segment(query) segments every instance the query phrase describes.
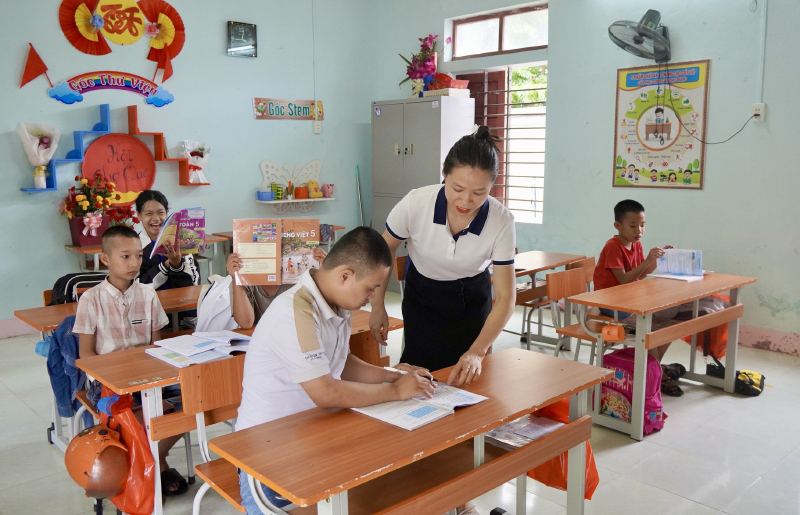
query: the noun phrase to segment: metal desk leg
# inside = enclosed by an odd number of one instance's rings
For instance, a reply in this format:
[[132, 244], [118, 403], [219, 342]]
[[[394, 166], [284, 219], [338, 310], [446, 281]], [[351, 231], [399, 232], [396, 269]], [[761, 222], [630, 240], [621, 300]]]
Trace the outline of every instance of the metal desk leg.
[[346, 515], [349, 513], [348, 508], [348, 502], [347, 491], [345, 491], [317, 503], [317, 515]]
[[[695, 373], [696, 350], [697, 344], [697, 332], [691, 336], [691, 349], [690, 362], [689, 373]], [[692, 318], [694, 319], [699, 316], [699, 299], [696, 299], [693, 303], [693, 309]]]
[[526, 500], [527, 489], [526, 491], [527, 475], [523, 474], [516, 478], [516, 515], [523, 515], [527, 513]]
[[635, 342], [634, 379], [631, 410], [631, 438], [640, 441], [643, 439], [643, 431], [644, 409], [645, 385], [647, 370], [647, 359], [648, 353], [645, 346], [646, 334], [650, 332], [652, 321], [652, 313], [645, 315], [637, 315]]
[[484, 434], [480, 434], [473, 438], [474, 446], [474, 468], [477, 468], [484, 464], [485, 460], [484, 451]]
[[[734, 393], [736, 373], [736, 365], [738, 349], [739, 323], [741, 319], [737, 318], [728, 323], [728, 340], [726, 349], [725, 364], [724, 390], [728, 393]], [[730, 291], [730, 304], [733, 305], [739, 304], [739, 298], [740, 292], [738, 287]]]
[[[584, 441], [570, 449], [568, 453], [567, 503], [567, 515], [583, 515], [584, 511], [585, 485], [586, 453], [586, 442]], [[570, 397], [570, 421], [574, 421], [585, 415], [587, 411], [587, 391], [583, 390]]]
[[154, 492], [155, 490], [153, 515], [162, 515], [163, 508], [162, 503], [160, 475], [160, 460], [158, 446], [158, 442], [152, 440], [150, 421], [154, 418], [163, 415], [162, 396], [162, 387], [155, 387], [142, 391], [142, 398], [143, 420], [148, 437], [150, 440], [150, 448], [155, 463], [154, 468]]

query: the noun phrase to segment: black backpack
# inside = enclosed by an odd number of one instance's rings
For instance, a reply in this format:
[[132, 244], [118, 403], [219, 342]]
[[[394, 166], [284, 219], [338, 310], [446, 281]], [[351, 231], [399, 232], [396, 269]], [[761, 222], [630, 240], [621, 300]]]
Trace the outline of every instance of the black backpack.
[[64, 275], [57, 280], [53, 287], [50, 305], [64, 304], [68, 303], [77, 302], [77, 289], [90, 288], [102, 282], [107, 277], [107, 273], [93, 272], [82, 272], [80, 273], [73, 273]]

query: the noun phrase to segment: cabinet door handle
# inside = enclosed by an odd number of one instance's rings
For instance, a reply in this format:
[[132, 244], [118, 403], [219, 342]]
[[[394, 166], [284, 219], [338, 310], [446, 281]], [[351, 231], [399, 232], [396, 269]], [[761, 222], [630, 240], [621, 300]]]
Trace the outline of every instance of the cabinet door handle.
[[407, 146], [404, 150], [404, 154], [407, 155], [408, 153], [408, 148]]
[[395, 144], [394, 147], [394, 154], [398, 156], [400, 155], [400, 149], [399, 144]]
[[413, 142], [410, 146], [410, 155], [414, 155], [414, 147]]

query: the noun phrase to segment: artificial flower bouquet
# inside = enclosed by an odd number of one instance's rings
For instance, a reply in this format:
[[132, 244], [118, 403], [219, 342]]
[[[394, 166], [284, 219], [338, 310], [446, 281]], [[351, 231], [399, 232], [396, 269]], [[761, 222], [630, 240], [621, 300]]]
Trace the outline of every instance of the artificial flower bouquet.
[[[112, 207], [112, 202], [121, 198], [114, 190], [115, 184], [107, 180], [99, 171], [92, 180], [75, 176], [78, 185], [70, 188], [67, 195], [60, 205], [59, 212], [68, 218], [74, 245], [79, 246], [95, 245], [100, 243], [100, 238], [110, 222], [109, 211], [118, 209]], [[127, 217], [118, 217], [120, 221]]]
[[[421, 96], [421, 92], [425, 89], [426, 82], [430, 82], [430, 78], [437, 72], [438, 58], [436, 47], [438, 35], [429, 34], [426, 38], [418, 38], [421, 43], [419, 53], [412, 55], [410, 60], [401, 54], [398, 55], [407, 63], [406, 72], [407, 77], [398, 84], [401, 85], [407, 81], [411, 80], [412, 90], [412, 96]], [[452, 41], [449, 36], [446, 40], [447, 46]]]
[[189, 182], [193, 184], [205, 184], [209, 183], [202, 171], [208, 161], [211, 151], [211, 147], [206, 147], [204, 143], [185, 140], [183, 143], [183, 148], [182, 157], [187, 158], [190, 173], [189, 178]]
[[20, 123], [17, 130], [30, 163], [34, 168], [33, 174], [34, 182], [34, 188], [41, 189], [46, 188], [46, 168], [53, 156], [58, 145], [61, 133], [58, 129], [50, 125], [34, 123]]

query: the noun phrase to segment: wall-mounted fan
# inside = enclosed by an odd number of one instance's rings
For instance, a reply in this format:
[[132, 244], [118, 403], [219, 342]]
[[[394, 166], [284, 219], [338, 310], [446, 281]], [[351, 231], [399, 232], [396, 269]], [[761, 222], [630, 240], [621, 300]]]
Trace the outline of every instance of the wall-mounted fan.
[[612, 24], [608, 30], [610, 39], [621, 48], [634, 55], [649, 59], [653, 59], [659, 63], [669, 62], [671, 55], [669, 37], [667, 27], [660, 24], [660, 12], [649, 9], [638, 23], [631, 21], [618, 21]]

